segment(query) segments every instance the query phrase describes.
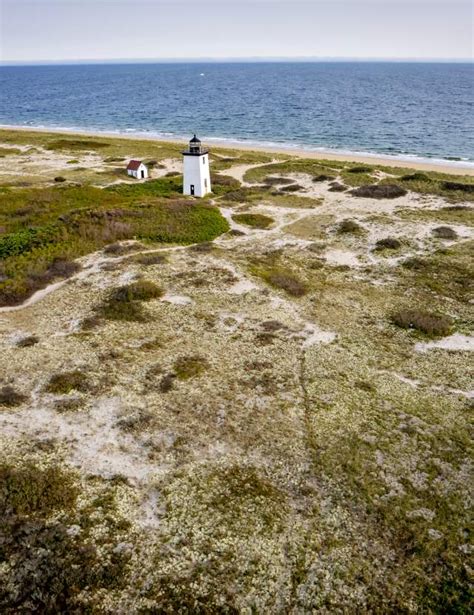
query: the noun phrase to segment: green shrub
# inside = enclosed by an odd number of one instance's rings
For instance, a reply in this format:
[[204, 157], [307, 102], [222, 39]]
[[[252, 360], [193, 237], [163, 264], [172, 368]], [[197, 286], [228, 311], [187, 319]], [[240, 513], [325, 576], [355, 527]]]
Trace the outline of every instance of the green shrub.
[[71, 508], [75, 503], [78, 492], [75, 482], [75, 478], [72, 473], [64, 471], [57, 466], [40, 467], [31, 462], [22, 463], [17, 466], [0, 461], [0, 515], [8, 512], [20, 515], [26, 515], [30, 514], [45, 515], [57, 510]]
[[195, 377], [199, 375], [208, 368], [208, 363], [206, 359], [201, 356], [196, 354], [196, 355], [178, 357], [174, 364], [174, 372], [177, 378], [181, 380], [186, 380]]
[[167, 262], [167, 258], [164, 254], [156, 253], [148, 253], [150, 254], [144, 253], [146, 254], [141, 254], [133, 257], [133, 262], [146, 266], [150, 266], [154, 265], [163, 264]]
[[455, 230], [450, 227], [445, 226], [442, 226], [434, 228], [432, 232], [435, 237], [448, 240], [453, 240], [457, 238], [458, 236]]
[[27, 335], [29, 336], [22, 337], [16, 344], [17, 347], [22, 348], [30, 347], [37, 344], [39, 342], [39, 338], [37, 336], [31, 335]]
[[96, 309], [96, 313], [100, 316], [109, 320], [136, 322], [143, 322], [147, 320], [146, 315], [141, 305], [141, 301], [147, 301], [153, 299], [159, 298], [165, 293], [162, 289], [150, 281], [140, 280], [127, 285], [119, 287], [111, 291], [106, 298]]
[[282, 186], [280, 189], [281, 191], [286, 192], [294, 192], [303, 191], [305, 190], [304, 186], [295, 183], [291, 183], [293, 184]]
[[270, 284], [276, 288], [284, 290], [288, 294], [295, 297], [300, 297], [306, 294], [308, 290], [306, 284], [297, 278], [296, 275], [289, 271], [281, 269], [271, 269], [268, 271], [263, 273], [263, 278]]
[[347, 173], [351, 173], [355, 174], [362, 173], [369, 173], [373, 171], [374, 170], [370, 167], [366, 166], [355, 166], [345, 170]]
[[338, 226], [337, 232], [341, 234], [351, 233], [352, 234], [359, 234], [365, 229], [355, 221], [350, 219], [346, 219], [341, 222]]
[[364, 185], [354, 189], [350, 193], [355, 196], [360, 197], [382, 199], [391, 199], [398, 198], [407, 194], [407, 191], [403, 188], [395, 184], [374, 184], [372, 185]]
[[162, 297], [164, 293], [163, 289], [162, 289], [152, 282], [144, 280], [139, 280], [126, 286], [119, 287], [112, 293], [115, 300], [124, 302], [135, 301], [146, 301]]
[[56, 176], [54, 179], [54, 181], [58, 183], [62, 183], [66, 181], [66, 180], [67, 179], [62, 176]]
[[93, 150], [106, 148], [110, 146], [110, 144], [104, 142], [87, 139], [58, 139], [50, 142], [45, 148], [52, 151], [63, 150]]
[[86, 374], [78, 370], [66, 372], [55, 374], [50, 378], [45, 388], [46, 392], [57, 394], [67, 394], [74, 390], [85, 392], [89, 390], [88, 380]]
[[416, 173], [407, 174], [402, 176], [401, 179], [405, 181], [426, 181], [428, 182], [432, 180], [425, 174], [420, 172], [414, 172]]
[[392, 322], [401, 328], [417, 330], [431, 337], [444, 336], [449, 335], [452, 329], [452, 322], [450, 318], [444, 315], [434, 313], [415, 309], [404, 309], [398, 311], [392, 315]]
[[295, 180], [289, 178], [268, 176], [264, 180], [264, 184], [271, 186], [286, 185], [295, 183]]
[[347, 186], [344, 185], [338, 182], [332, 182], [328, 190], [331, 192], [343, 192], [347, 190]]
[[390, 237], [386, 237], [377, 241], [374, 250], [376, 251], [380, 251], [388, 249], [389, 250], [395, 250], [400, 248], [402, 244], [398, 239]]
[[[229, 230], [228, 224], [217, 208], [206, 203], [177, 198], [158, 199], [152, 196], [118, 194], [111, 191], [88, 187], [68, 187], [62, 188], [0, 190], [0, 225], [6, 229], [6, 233], [0, 236], [0, 304], [9, 305], [21, 302], [37, 290], [48, 284], [54, 277], [70, 275], [70, 269], [78, 265], [65, 265], [78, 257], [117, 241], [134, 238], [170, 243], [195, 243], [208, 241]], [[22, 209], [26, 215], [20, 219], [14, 212]]]
[[334, 176], [332, 176], [325, 174], [318, 174], [312, 178], [312, 181], [316, 183], [320, 182], [324, 182], [334, 180]]
[[471, 184], [449, 181], [442, 182], [442, 186], [445, 190], [450, 191], [457, 191], [464, 192], [468, 194], [474, 194], [474, 183]]
[[174, 382], [176, 378], [176, 374], [172, 373], [168, 373], [163, 376], [160, 382], [159, 387], [159, 388], [162, 393], [166, 393], [170, 391], [174, 386]]
[[4, 259], [8, 257], [22, 254], [30, 251], [36, 247], [42, 246], [56, 241], [59, 235], [59, 230], [54, 224], [42, 227], [32, 228], [18, 230], [17, 232], [5, 235], [0, 238], [0, 259]]
[[246, 213], [242, 214], [236, 214], [232, 216], [232, 217], [235, 222], [244, 224], [244, 225], [259, 229], [266, 229], [275, 221], [270, 217], [265, 215], [259, 214], [255, 214]]
[[16, 391], [12, 385], [6, 385], [0, 388], [0, 406], [7, 407], [14, 407], [22, 404], [27, 400], [26, 396]]
[[407, 269], [412, 270], [420, 271], [426, 269], [428, 266], [428, 262], [420, 257], [411, 257], [405, 260], [401, 263], [403, 267]]

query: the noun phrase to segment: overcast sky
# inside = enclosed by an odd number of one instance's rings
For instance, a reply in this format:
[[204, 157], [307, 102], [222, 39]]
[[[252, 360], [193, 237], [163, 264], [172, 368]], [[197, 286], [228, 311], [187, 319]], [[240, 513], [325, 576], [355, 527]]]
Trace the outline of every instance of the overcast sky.
[[285, 57], [348, 58], [435, 58], [456, 59], [473, 57], [473, 5], [471, 0], [1, 0], [0, 60], [15, 61], [115, 59], [216, 58]]

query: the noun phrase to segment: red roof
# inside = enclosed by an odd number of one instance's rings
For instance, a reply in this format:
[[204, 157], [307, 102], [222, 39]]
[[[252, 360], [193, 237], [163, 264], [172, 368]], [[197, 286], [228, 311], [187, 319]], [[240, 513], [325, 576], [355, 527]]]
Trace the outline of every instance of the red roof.
[[131, 160], [128, 165], [127, 168], [127, 170], [138, 170], [140, 166], [142, 163], [142, 161], [136, 160]]

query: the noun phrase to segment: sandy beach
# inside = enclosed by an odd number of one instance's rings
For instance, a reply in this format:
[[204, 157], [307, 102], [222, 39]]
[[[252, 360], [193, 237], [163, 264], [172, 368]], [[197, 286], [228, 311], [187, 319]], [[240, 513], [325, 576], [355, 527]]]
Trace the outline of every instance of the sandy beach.
[[[318, 151], [300, 148], [284, 147], [248, 144], [237, 142], [231, 140], [223, 142], [222, 140], [204, 139], [208, 145], [220, 149], [225, 149], [274, 153], [309, 159], [329, 160], [380, 165], [390, 167], [395, 167], [437, 172], [455, 175], [467, 175], [474, 176], [474, 165], [466, 162], [433, 160], [424, 162], [418, 159], [405, 159], [396, 157], [380, 156], [373, 154], [355, 154], [342, 152]], [[1, 125], [0, 130], [0, 136], [2, 130], [16, 130], [28, 132], [54, 133], [70, 135], [77, 135], [123, 139], [152, 141], [174, 143], [181, 148], [187, 142], [171, 138], [159, 137], [143, 134], [123, 134], [115, 132], [104, 132], [69, 130], [62, 128], [45, 128], [18, 126], [11, 126]]]

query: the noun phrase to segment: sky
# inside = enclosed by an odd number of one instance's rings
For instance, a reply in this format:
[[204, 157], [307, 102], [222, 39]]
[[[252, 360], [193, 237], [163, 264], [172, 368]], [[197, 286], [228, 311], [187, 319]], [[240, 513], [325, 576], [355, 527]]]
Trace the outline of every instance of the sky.
[[0, 0], [0, 62], [20, 62], [94, 60], [273, 58], [435, 59], [468, 59], [473, 57], [473, 2], [469, 0]]

